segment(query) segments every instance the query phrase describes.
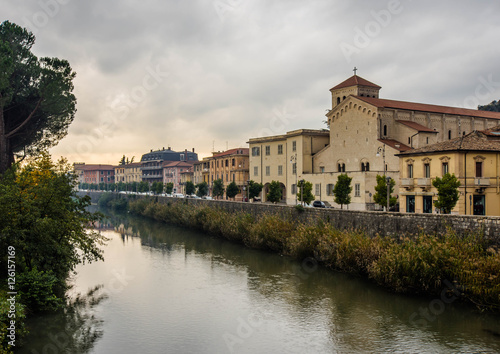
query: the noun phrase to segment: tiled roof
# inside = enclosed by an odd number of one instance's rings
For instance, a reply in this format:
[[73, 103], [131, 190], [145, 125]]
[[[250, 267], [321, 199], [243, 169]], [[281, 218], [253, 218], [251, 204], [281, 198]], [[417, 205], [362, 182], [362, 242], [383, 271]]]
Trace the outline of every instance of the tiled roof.
[[163, 167], [192, 167], [194, 162], [178, 161], [170, 162], [172, 161], [164, 161], [162, 164]]
[[330, 89], [331, 90], [353, 86], [357, 85], [364, 86], [374, 87], [375, 88], [380, 89], [381, 87], [359, 76], [355, 75], [346, 80]]
[[380, 108], [389, 108], [407, 110], [426, 112], [431, 112], [451, 115], [470, 116], [474, 117], [500, 119], [500, 113], [498, 112], [484, 111], [454, 107], [443, 106], [427, 104], [408, 102], [374, 98], [369, 97], [355, 96], [356, 98]]
[[392, 139], [378, 139], [378, 141], [389, 146], [394, 149], [398, 150], [401, 152], [408, 151], [406, 150], [411, 150], [411, 147], [408, 146], [396, 140]]
[[438, 132], [430, 128], [424, 126], [418, 123], [412, 121], [402, 120], [396, 120], [396, 122], [400, 123], [413, 129], [418, 131], [419, 132], [425, 132], [438, 133]]
[[481, 131], [474, 131], [464, 136], [423, 147], [418, 149], [414, 149], [401, 153], [401, 155], [408, 155], [428, 153], [436, 152], [449, 151], [495, 151], [500, 152], [500, 136], [496, 137], [493, 137]]
[[[249, 153], [249, 148], [234, 148], [236, 149], [231, 149], [221, 153], [213, 156], [214, 158], [231, 155], [248, 155]], [[242, 151], [242, 153], [239, 153], [239, 151]]]
[[495, 136], [500, 137], [500, 125], [497, 126], [486, 130], [480, 131], [483, 133], [489, 136]]
[[117, 166], [110, 165], [96, 164], [86, 164], [84, 165], [75, 165], [75, 170], [88, 170], [86, 171], [95, 170], [115, 170], [113, 169]]

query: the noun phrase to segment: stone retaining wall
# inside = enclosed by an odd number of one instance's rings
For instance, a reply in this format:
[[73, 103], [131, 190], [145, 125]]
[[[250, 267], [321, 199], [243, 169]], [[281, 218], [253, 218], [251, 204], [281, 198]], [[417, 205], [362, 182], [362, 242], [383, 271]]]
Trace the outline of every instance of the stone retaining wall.
[[[252, 203], [195, 199], [181, 199], [157, 196], [152, 197], [129, 195], [121, 195], [130, 199], [145, 198], [153, 198], [161, 203], [182, 202], [193, 205], [204, 205], [225, 210], [231, 212], [241, 211], [256, 216], [264, 214], [271, 214], [278, 215], [286, 219], [300, 220], [306, 222], [314, 222], [320, 219], [331, 224], [340, 229], [360, 229], [373, 236], [377, 235], [388, 236], [417, 235], [420, 231], [429, 234], [444, 234], [448, 228], [455, 230], [460, 236], [472, 231], [482, 230], [486, 238], [490, 239], [494, 244], [500, 244], [500, 217], [469, 216], [459, 215], [425, 214], [396, 213], [392, 212], [358, 211], [331, 209], [307, 208], [303, 211], [298, 211], [295, 207], [281, 204]], [[93, 192], [88, 192], [95, 204], [102, 193]]]

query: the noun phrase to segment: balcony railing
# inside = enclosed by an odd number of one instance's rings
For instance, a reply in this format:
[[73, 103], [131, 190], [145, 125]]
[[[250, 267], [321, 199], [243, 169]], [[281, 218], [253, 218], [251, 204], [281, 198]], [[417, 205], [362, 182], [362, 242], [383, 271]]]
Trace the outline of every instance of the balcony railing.
[[490, 179], [487, 177], [476, 177], [474, 180], [474, 185], [477, 186], [490, 186]]
[[420, 187], [430, 187], [431, 185], [431, 179], [429, 178], [418, 178], [417, 181], [417, 185]]
[[401, 181], [401, 186], [406, 187], [413, 187], [414, 183], [414, 179], [412, 178], [402, 178]]

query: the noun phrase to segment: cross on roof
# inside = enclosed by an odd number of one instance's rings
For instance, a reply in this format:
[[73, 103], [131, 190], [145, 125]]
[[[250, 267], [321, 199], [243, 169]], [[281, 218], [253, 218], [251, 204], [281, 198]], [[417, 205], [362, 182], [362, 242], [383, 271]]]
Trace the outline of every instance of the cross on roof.
[[358, 69], [357, 69], [355, 66], [353, 70], [355, 76], [356, 74], [356, 73]]

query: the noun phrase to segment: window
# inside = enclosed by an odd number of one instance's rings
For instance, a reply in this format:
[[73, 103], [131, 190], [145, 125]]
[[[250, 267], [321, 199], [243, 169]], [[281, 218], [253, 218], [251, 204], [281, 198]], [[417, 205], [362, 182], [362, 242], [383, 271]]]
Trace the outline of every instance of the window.
[[357, 183], [355, 185], [355, 197], [360, 197], [360, 185], [361, 184]]
[[315, 196], [319, 196], [321, 191], [320, 192], [321, 186], [321, 184], [315, 184]]
[[424, 196], [422, 197], [423, 201], [423, 213], [432, 213], [432, 204], [433, 206], [432, 200], [432, 196]]
[[252, 150], [252, 156], [260, 156], [260, 148], [258, 147], [253, 147]]
[[338, 163], [338, 172], [345, 172], [345, 163]]
[[291, 189], [291, 193], [292, 195], [296, 194], [297, 188], [296, 184], [292, 184]]
[[218, 159], [216, 163], [218, 169], [219, 166], [219, 161]]
[[296, 141], [293, 141], [292, 144], [292, 151], [295, 152], [296, 150], [296, 144], [297, 146]]
[[426, 144], [429, 144], [429, 137], [426, 137]]
[[235, 160], [233, 157], [232, 162], [233, 163], [231, 163], [234, 168], [235, 164]]
[[270, 166], [266, 166], [265, 169], [266, 176], [270, 176]]
[[184, 161], [184, 154], [180, 154], [180, 161]]
[[258, 176], [258, 167], [256, 167], [258, 166], [254, 167], [254, 176]]
[[475, 167], [476, 171], [475, 170], [476, 174], [476, 177], [480, 178], [483, 177], [482, 170], [482, 161], [476, 161]]
[[268, 145], [266, 146], [265, 147], [265, 155], [268, 156], [270, 155], [270, 146]]
[[362, 162], [361, 165], [361, 170], [362, 172], [366, 171], [369, 171], [369, 162]]
[[448, 130], [448, 139], [451, 140], [451, 130]]
[[449, 172], [449, 167], [447, 162], [443, 162], [445, 163], [442, 163], [442, 174], [443, 176]]
[[232, 177], [232, 181], [235, 182], [235, 175], [233, 172]]
[[294, 163], [292, 165], [292, 174], [297, 174], [297, 165], [298, 164]]
[[333, 192], [334, 186], [334, 184], [327, 184], [327, 188], [326, 191], [328, 196], [330, 196], [334, 194]]
[[283, 167], [284, 166], [280, 165], [278, 167], [278, 176], [282, 176], [283, 174]]
[[227, 158], [225, 161], [225, 167], [228, 167], [229, 163]]
[[415, 213], [415, 196], [413, 195], [409, 195], [407, 196], [406, 197], [406, 212], [409, 213]]
[[430, 165], [429, 163], [425, 163], [424, 166], [424, 177], [426, 178], [430, 178]]
[[407, 178], [413, 178], [413, 166], [412, 164], [408, 164], [407, 167]]
[[383, 135], [386, 136], [387, 136], [387, 125], [384, 125], [383, 130]]
[[325, 167], [321, 166], [320, 168], [320, 172], [323, 173], [325, 172]]
[[280, 144], [278, 146], [278, 154], [281, 155], [283, 154], [283, 146], [284, 145]]

